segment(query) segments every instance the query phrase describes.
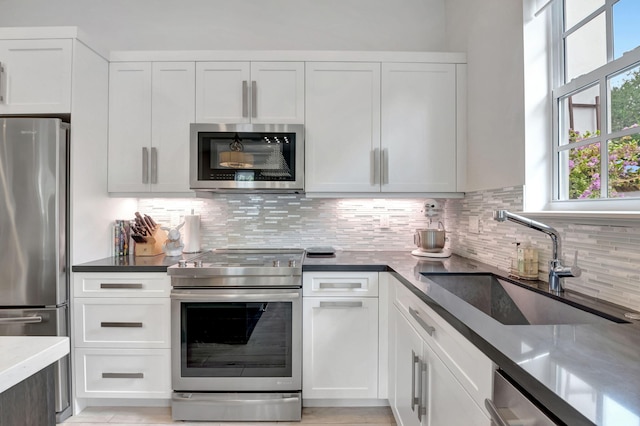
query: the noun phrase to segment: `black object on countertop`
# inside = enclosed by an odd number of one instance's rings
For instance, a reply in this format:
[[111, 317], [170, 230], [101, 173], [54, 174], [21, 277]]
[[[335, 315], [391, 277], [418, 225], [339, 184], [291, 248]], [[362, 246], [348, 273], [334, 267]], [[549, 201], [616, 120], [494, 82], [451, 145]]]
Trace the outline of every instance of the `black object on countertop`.
[[335, 249], [330, 246], [313, 246], [315, 247], [310, 247], [306, 249], [307, 257], [331, 257], [335, 256]]

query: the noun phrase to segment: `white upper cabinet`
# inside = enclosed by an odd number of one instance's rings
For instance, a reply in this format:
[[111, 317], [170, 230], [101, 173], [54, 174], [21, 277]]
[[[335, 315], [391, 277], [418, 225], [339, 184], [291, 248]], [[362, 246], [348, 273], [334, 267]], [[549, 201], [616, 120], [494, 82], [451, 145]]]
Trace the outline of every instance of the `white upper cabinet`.
[[189, 191], [188, 165], [189, 141], [189, 126], [195, 119], [195, 64], [191, 62], [128, 62], [124, 63], [111, 63], [110, 68], [109, 110], [109, 192], [140, 193], [184, 193]]
[[459, 133], [456, 65], [437, 63], [374, 63], [323, 62], [306, 64], [306, 191], [312, 193], [449, 193], [457, 191], [459, 149], [457, 137]]
[[383, 63], [382, 68], [382, 125], [381, 130], [382, 192], [456, 192], [456, 164], [457, 160], [456, 127], [456, 66], [452, 64], [402, 63]]
[[195, 64], [191, 62], [158, 62], [153, 64], [152, 75], [152, 138], [151, 142], [152, 160], [156, 162], [151, 164], [151, 192], [189, 192], [189, 146], [190, 124], [194, 122], [195, 112]]
[[379, 165], [380, 151], [380, 63], [320, 62], [306, 63], [306, 87], [305, 188], [307, 192], [380, 192], [380, 169]]
[[0, 40], [0, 114], [18, 114], [71, 113], [72, 39], [34, 39], [32, 40]]
[[304, 123], [304, 62], [236, 62], [215, 61], [211, 62], [197, 62], [196, 67], [196, 122], [231, 123], [252, 123], [295, 124]]

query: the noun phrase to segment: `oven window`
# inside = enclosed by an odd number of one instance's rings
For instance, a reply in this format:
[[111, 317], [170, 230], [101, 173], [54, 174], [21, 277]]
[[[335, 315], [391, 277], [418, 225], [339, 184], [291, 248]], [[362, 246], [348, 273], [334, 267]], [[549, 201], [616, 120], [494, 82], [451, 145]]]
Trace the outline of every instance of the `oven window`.
[[199, 132], [198, 137], [198, 180], [269, 181], [295, 181], [295, 162], [296, 136], [295, 132]]
[[273, 302], [251, 303], [234, 302], [222, 303], [181, 303], [181, 372], [183, 377], [292, 377], [292, 302]]

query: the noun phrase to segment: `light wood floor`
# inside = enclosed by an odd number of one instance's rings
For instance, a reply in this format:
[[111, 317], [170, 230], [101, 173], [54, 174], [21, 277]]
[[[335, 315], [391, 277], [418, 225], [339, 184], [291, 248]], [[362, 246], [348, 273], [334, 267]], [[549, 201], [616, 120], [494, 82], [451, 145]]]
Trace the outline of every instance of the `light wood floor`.
[[282, 426], [286, 425], [293, 426], [301, 424], [305, 426], [320, 425], [363, 426], [367, 425], [384, 426], [396, 425], [393, 416], [389, 407], [337, 408], [303, 408], [302, 422], [255, 422], [251, 423], [239, 422], [222, 423], [218, 422], [172, 422], [170, 408], [164, 407], [90, 407], [66, 420], [62, 425], [75, 426], [83, 425], [87, 426], [136, 425], [156, 425], [177, 424], [187, 426], [262, 426], [275, 425]]

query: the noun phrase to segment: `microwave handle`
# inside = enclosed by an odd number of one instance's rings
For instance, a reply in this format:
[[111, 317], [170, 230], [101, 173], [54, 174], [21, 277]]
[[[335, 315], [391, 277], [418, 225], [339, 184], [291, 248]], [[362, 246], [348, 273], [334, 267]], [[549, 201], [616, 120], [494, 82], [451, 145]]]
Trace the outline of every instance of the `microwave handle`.
[[242, 80], [242, 117], [248, 117], [248, 84], [246, 80]]

